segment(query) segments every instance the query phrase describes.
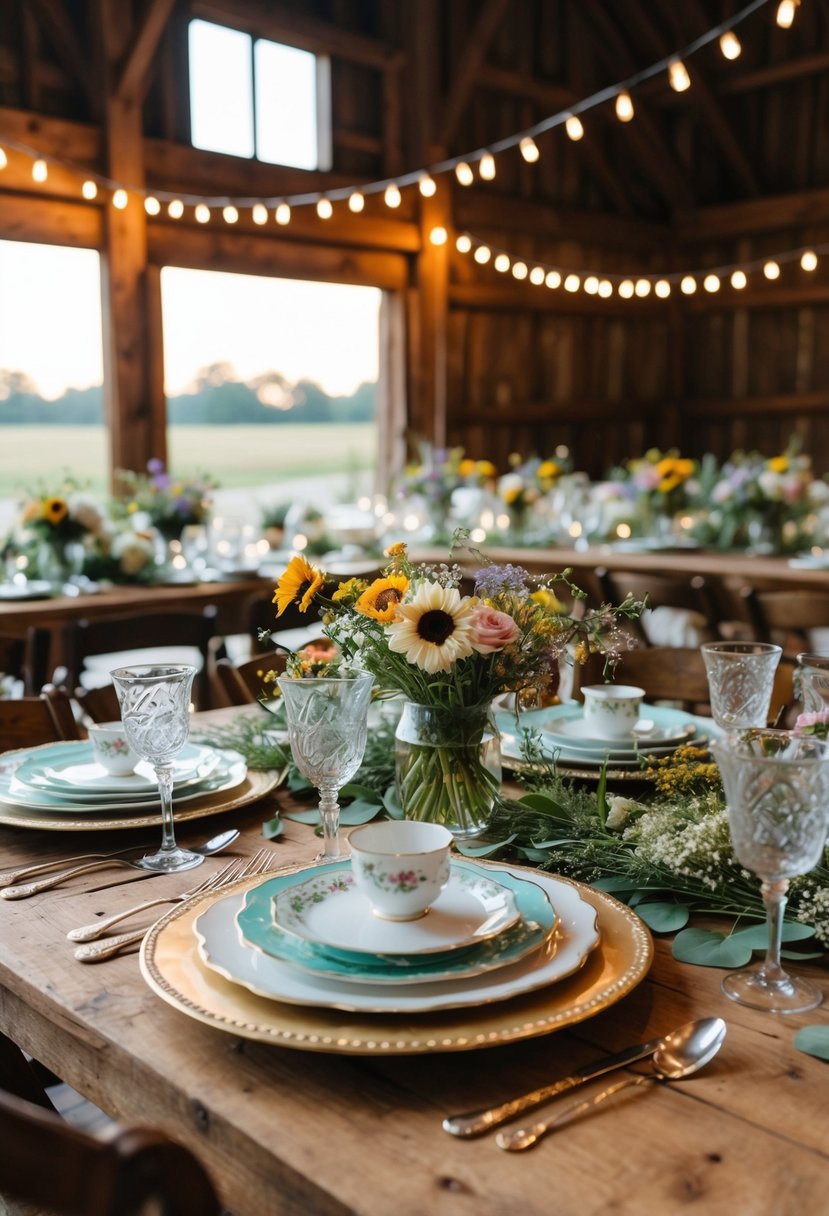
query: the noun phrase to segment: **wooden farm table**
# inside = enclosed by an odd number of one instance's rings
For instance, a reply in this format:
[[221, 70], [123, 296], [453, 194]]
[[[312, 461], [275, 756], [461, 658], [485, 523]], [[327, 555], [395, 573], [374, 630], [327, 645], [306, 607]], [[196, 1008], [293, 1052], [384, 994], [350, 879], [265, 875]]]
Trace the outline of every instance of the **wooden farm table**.
[[[719, 993], [720, 971], [675, 963], [668, 940], [657, 940], [653, 967], [645, 980], [618, 1004], [568, 1030], [485, 1050], [405, 1056], [316, 1054], [246, 1040], [191, 1019], [158, 999], [143, 982], [134, 953], [91, 967], [75, 962], [66, 930], [161, 891], [182, 891], [189, 877], [156, 876], [131, 883], [116, 871], [77, 879], [72, 884], [21, 902], [0, 902], [0, 1029], [113, 1116], [161, 1125], [193, 1147], [209, 1170], [234, 1216], [529, 1216], [670, 1215], [692, 1210], [711, 1216], [780, 1216], [826, 1212], [829, 1189], [829, 1090], [826, 1064], [795, 1051], [793, 1035], [804, 1024], [826, 1021], [826, 1010], [790, 1019], [766, 1015], [733, 1005]], [[728, 1021], [728, 1041], [705, 1072], [685, 1082], [630, 1091], [524, 1154], [505, 1154], [488, 1138], [459, 1142], [441, 1131], [442, 1116], [491, 1104], [568, 1073], [600, 1055], [711, 1014]], [[130, 834], [68, 836], [0, 828], [0, 867], [129, 843]], [[249, 854], [262, 843], [259, 826], [286, 798], [277, 792], [242, 814], [184, 825], [183, 840], [200, 839], [230, 820], [244, 830], [234, 849]], [[309, 829], [287, 822], [285, 836], [272, 846], [286, 863], [308, 861], [316, 848]], [[825, 967], [810, 965], [806, 969], [829, 991]], [[233, 711], [216, 711], [201, 718], [220, 723]]]

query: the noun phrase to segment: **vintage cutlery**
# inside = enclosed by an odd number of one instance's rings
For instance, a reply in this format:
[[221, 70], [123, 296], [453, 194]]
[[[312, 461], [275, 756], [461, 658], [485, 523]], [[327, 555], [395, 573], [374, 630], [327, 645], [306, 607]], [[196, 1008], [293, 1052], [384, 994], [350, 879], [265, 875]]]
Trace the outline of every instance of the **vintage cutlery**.
[[482, 1134], [528, 1110], [572, 1089], [576, 1088], [598, 1077], [651, 1055], [676, 1036], [688, 1033], [691, 1028], [709, 1023], [712, 1019], [706, 1019], [701, 1022], [690, 1023], [670, 1034], [630, 1047], [577, 1070], [572, 1075], [491, 1108], [447, 1117], [442, 1124], [444, 1130], [455, 1136], [468, 1138]]
[[[115, 854], [99, 855], [99, 859], [61, 871], [41, 880], [20, 885], [7, 886], [0, 891], [0, 897], [11, 900], [24, 898], [52, 888], [70, 877], [115, 865], [143, 870], [143, 868], [127, 858], [124, 854], [133, 853], [138, 857], [143, 856], [147, 846], [143, 845]], [[215, 854], [237, 839], [240, 832], [236, 829], [229, 829], [199, 845], [191, 846], [191, 851], [206, 857]], [[26, 870], [19, 870], [10, 877], [18, 879], [37, 872], [43, 867], [32, 867]]]
[[[239, 859], [234, 865], [233, 872], [225, 874], [221, 881], [209, 883], [205, 886], [161, 902], [172, 902], [183, 901], [204, 890], [217, 890], [237, 880], [277, 869], [275, 851], [269, 848], [262, 848], [248, 859]], [[89, 963], [102, 961], [116, 954], [124, 947], [142, 941], [149, 929], [145, 928], [117, 935], [98, 945], [88, 944], [78, 946], [74, 953], [75, 959], [85, 963]]]
[[727, 1030], [726, 1024], [722, 1018], [708, 1018], [688, 1025], [668, 1036], [653, 1054], [653, 1071], [620, 1081], [582, 1102], [570, 1105], [550, 1120], [541, 1121], [528, 1128], [510, 1132], [500, 1132], [496, 1137], [497, 1147], [509, 1151], [522, 1151], [533, 1146], [544, 1136], [582, 1114], [597, 1107], [612, 1096], [625, 1089], [652, 1082], [676, 1080], [692, 1075], [708, 1064], [716, 1055], [725, 1039]]

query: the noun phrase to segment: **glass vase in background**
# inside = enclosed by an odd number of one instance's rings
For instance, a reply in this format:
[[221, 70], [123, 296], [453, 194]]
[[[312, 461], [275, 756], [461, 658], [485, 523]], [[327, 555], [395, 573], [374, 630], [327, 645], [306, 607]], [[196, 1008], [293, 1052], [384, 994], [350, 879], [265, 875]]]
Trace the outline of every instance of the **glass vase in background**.
[[397, 797], [406, 818], [440, 824], [448, 828], [457, 839], [475, 837], [485, 830], [501, 780], [500, 736], [491, 719], [489, 705], [447, 708], [406, 701], [396, 730], [395, 757]]
[[57, 591], [61, 591], [68, 585], [71, 594], [73, 583], [82, 575], [85, 553], [83, 543], [78, 540], [63, 540], [53, 539], [43, 541], [37, 550], [36, 563], [38, 577], [46, 581]]

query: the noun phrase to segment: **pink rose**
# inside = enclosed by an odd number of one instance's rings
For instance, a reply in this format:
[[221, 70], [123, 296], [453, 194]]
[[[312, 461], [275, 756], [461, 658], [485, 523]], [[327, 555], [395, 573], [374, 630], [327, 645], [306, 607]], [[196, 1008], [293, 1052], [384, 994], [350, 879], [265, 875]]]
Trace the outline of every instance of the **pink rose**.
[[520, 631], [514, 619], [507, 614], [480, 604], [474, 609], [470, 623], [469, 640], [474, 650], [482, 654], [489, 654], [503, 649], [518, 639]]

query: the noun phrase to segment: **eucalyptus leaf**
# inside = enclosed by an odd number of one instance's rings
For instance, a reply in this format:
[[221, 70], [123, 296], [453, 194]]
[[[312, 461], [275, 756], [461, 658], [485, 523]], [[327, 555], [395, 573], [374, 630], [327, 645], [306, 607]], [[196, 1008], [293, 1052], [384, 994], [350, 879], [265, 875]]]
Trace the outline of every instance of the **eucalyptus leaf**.
[[590, 883], [594, 888], [610, 893], [628, 891], [648, 890], [640, 881], [634, 878], [617, 875], [607, 875], [594, 880]]
[[[766, 950], [769, 939], [767, 923], [761, 923], [734, 932], [731, 936], [733, 940], [746, 943], [754, 950]], [[797, 922], [784, 922], [782, 930], [782, 941], [787, 942], [804, 940], [814, 937], [815, 931], [813, 927]]]
[[284, 834], [284, 826], [280, 814], [278, 813], [270, 819], [262, 824], [262, 834], [265, 839], [274, 840]]
[[539, 793], [528, 793], [519, 800], [521, 804], [537, 812], [565, 822], [572, 822], [566, 811], [556, 800], [547, 795]]
[[380, 798], [377, 791], [369, 786], [354, 782], [345, 785], [339, 790], [338, 797], [341, 805], [349, 799], [358, 799], [379, 804]]
[[281, 813], [283, 818], [306, 825], [315, 825], [319, 823], [319, 813], [317, 808], [305, 811], [293, 810], [282, 811]]
[[794, 1041], [795, 1047], [802, 1052], [824, 1060], [829, 1061], [829, 1025], [814, 1024], [800, 1029], [795, 1036]]
[[821, 950], [807, 952], [790, 950], [781, 950], [781, 957], [788, 960], [805, 961], [823, 958], [825, 952]]
[[348, 805], [340, 808], [340, 824], [347, 826], [354, 826], [368, 822], [379, 814], [383, 808], [373, 794], [371, 801], [363, 799], [355, 799]]
[[688, 905], [672, 902], [662, 902], [655, 901], [639, 903], [636, 910], [639, 917], [655, 932], [662, 933], [673, 932], [684, 927], [689, 920], [690, 910]]
[[299, 773], [295, 768], [291, 768], [287, 781], [288, 789], [292, 792], [307, 792], [314, 788], [311, 782]]
[[404, 811], [398, 800], [396, 790], [396, 786], [393, 784], [387, 788], [382, 796], [382, 800], [383, 806], [387, 814], [391, 819], [400, 820], [405, 817]]
[[506, 839], [496, 842], [485, 842], [476, 844], [468, 843], [461, 841], [455, 841], [455, 846], [462, 855], [468, 857], [487, 857], [508, 845], [515, 839], [515, 834], [513, 834]]
[[548, 855], [543, 851], [535, 849], [530, 846], [525, 846], [520, 850], [526, 860], [534, 864], [539, 864], [548, 860]]
[[672, 953], [676, 960], [696, 965], [727, 968], [736, 968], [746, 965], [751, 959], [753, 952], [751, 946], [744, 942], [734, 941], [733, 937], [727, 937], [721, 933], [695, 928], [686, 928], [679, 932], [673, 942]]

